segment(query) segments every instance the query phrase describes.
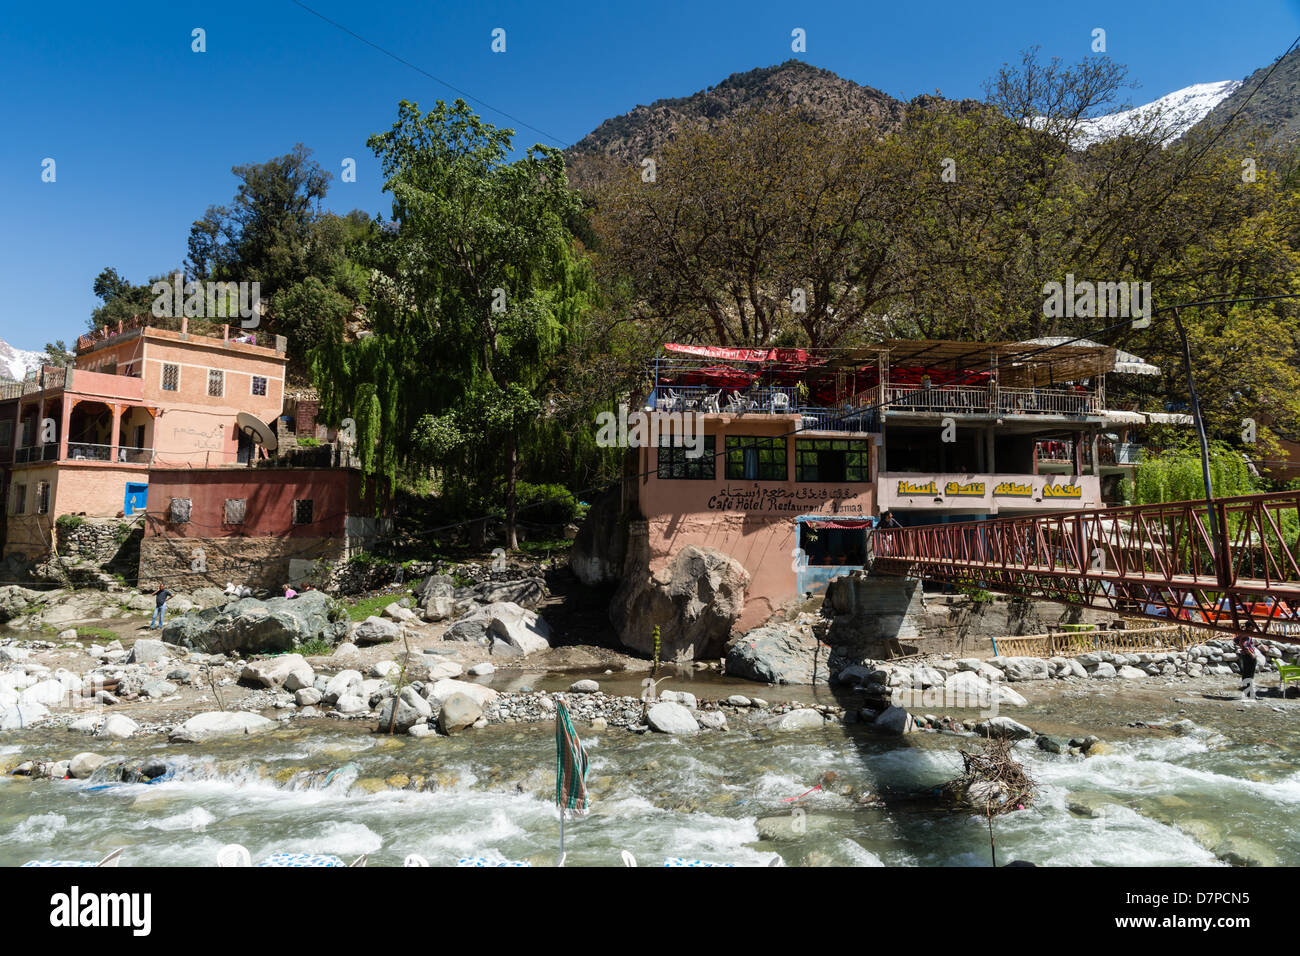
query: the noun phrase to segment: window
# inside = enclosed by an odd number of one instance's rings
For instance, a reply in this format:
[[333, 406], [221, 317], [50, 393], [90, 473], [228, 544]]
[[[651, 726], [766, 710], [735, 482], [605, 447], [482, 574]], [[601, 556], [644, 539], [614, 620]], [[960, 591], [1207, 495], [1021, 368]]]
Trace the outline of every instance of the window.
[[313, 499], [305, 499], [303, 500], [295, 500], [293, 512], [293, 524], [298, 525], [313, 524]]
[[169, 514], [169, 519], [172, 524], [181, 524], [188, 523], [190, 520], [192, 505], [192, 500], [187, 498], [172, 498], [170, 501]]
[[702, 449], [697, 458], [689, 455], [694, 449], [685, 445], [673, 445], [671, 436], [661, 436], [657, 462], [657, 478], [665, 479], [713, 480], [716, 476], [716, 467], [715, 436], [702, 436]]
[[178, 391], [180, 368], [177, 364], [164, 363], [162, 370], [162, 378], [161, 389], [167, 391]]
[[263, 396], [267, 395], [267, 378], [263, 376], [257, 376], [252, 376], [251, 390], [251, 394], [255, 396]]
[[796, 439], [796, 480], [800, 482], [866, 482], [870, 480], [870, 447], [868, 443], [861, 441], [830, 439]]
[[49, 513], [50, 497], [50, 483], [47, 481], [39, 481], [37, 485], [36, 506], [38, 514], [44, 515]]
[[12, 502], [11, 513], [15, 515], [20, 515], [25, 513], [26, 501], [25, 503], [26, 489], [26, 484], [18, 484], [13, 486], [12, 493]]
[[771, 481], [786, 481], [788, 474], [786, 459], [786, 442], [784, 438], [766, 438], [754, 436], [728, 436], [725, 441], [726, 455], [726, 478]]
[[0, 422], [0, 447], [7, 447], [11, 445], [13, 434], [13, 421]]
[[224, 371], [217, 369], [209, 369], [208, 374], [208, 381], [207, 394], [211, 397], [222, 397], [224, 394]]
[[224, 509], [224, 523], [228, 525], [239, 525], [244, 524], [246, 508], [246, 499], [226, 499]]

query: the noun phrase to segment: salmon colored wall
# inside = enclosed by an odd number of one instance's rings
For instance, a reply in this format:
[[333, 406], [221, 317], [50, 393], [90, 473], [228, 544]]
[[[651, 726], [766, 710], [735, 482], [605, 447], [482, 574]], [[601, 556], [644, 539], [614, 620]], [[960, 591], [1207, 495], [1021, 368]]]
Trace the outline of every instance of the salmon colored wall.
[[[163, 332], [150, 330], [146, 338], [143, 368], [144, 396], [150, 404], [226, 410], [246, 411], [269, 423], [278, 417], [283, 405], [284, 356], [269, 349], [239, 344], [222, 345], [220, 341], [192, 336], [190, 342], [163, 336]], [[179, 365], [179, 378], [177, 391], [163, 391], [162, 382], [163, 364]], [[212, 368], [224, 371], [224, 393], [219, 397], [208, 395], [208, 373]], [[267, 395], [253, 396], [251, 388], [253, 375], [267, 378]]]
[[[796, 515], [814, 513], [871, 516], [874, 512], [874, 482], [856, 483], [839, 482], [795, 483], [795, 436], [786, 434], [801, 428], [800, 416], [754, 416], [706, 415], [704, 433], [716, 436], [716, 479], [710, 480], [659, 479], [652, 471], [657, 467], [657, 448], [641, 448], [638, 455], [640, 478], [639, 499], [641, 513], [648, 521], [651, 571], [659, 571], [678, 550], [692, 544], [715, 548], [737, 559], [752, 576], [737, 629], [743, 631], [763, 623], [776, 609], [797, 597], [794, 550], [797, 546]], [[724, 452], [726, 436], [786, 436], [787, 481], [725, 480]], [[876, 450], [871, 435], [853, 436], [871, 449], [871, 475], [875, 476]], [[848, 438], [844, 433], [800, 432], [799, 438]]]
[[[360, 473], [339, 469], [223, 469], [203, 470], [154, 468], [151, 472], [145, 536], [200, 538], [271, 535], [312, 538], [343, 534], [349, 499], [360, 485]], [[171, 498], [188, 498], [192, 502], [190, 523], [171, 525], [168, 517]], [[225, 500], [246, 499], [244, 525], [224, 525]], [[293, 525], [293, 502], [299, 499], [313, 499], [313, 524]]]
[[[5, 553], [22, 552], [31, 557], [42, 555], [49, 549], [49, 529], [62, 514], [84, 514], [90, 517], [115, 517], [123, 511], [126, 482], [149, 482], [149, 471], [146, 465], [131, 466], [106, 462], [64, 462], [57, 465], [53, 462], [36, 466], [14, 468], [10, 475], [9, 503], [11, 508], [16, 485], [26, 484], [24, 513], [6, 515], [7, 527]], [[37, 488], [41, 480], [51, 483], [49, 514], [37, 515]]]

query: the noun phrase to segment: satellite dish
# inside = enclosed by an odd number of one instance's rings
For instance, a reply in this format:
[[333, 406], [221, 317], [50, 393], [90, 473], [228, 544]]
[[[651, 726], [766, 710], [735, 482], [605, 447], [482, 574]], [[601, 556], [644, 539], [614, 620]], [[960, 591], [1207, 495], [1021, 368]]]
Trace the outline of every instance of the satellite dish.
[[245, 412], [237, 413], [236, 425], [240, 432], [250, 437], [254, 442], [263, 446], [269, 451], [276, 451], [278, 447], [277, 437], [270, 427], [255, 416]]

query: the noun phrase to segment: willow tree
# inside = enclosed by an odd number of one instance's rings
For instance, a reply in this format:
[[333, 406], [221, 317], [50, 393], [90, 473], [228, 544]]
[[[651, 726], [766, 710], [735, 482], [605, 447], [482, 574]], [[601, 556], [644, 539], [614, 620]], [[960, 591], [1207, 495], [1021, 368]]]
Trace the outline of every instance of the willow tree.
[[440, 100], [428, 113], [403, 100], [393, 129], [371, 136], [368, 143], [379, 159], [392, 200], [392, 227], [381, 229], [370, 250], [375, 268], [369, 333], [349, 344], [332, 337], [317, 349], [314, 366], [326, 416], [357, 418], [359, 453], [367, 470], [394, 474], [401, 463], [432, 465], [442, 470], [444, 493], [463, 510], [504, 510], [508, 547], [516, 547], [517, 483], [521, 459], [545, 409], [542, 399], [553, 382], [555, 358], [565, 348], [567, 331], [586, 305], [586, 284], [567, 224], [580, 218], [578, 200], [568, 184], [560, 152], [538, 145], [512, 161], [511, 132], [485, 123], [459, 99], [450, 106]]

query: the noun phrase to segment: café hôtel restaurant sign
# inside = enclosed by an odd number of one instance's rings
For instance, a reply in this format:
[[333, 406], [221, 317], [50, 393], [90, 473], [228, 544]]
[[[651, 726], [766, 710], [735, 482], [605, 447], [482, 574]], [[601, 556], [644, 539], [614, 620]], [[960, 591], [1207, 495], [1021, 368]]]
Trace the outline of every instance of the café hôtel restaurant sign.
[[974, 513], [996, 513], [1000, 511], [1057, 510], [1076, 510], [1101, 506], [1099, 476], [1024, 475], [900, 474], [883, 473], [878, 478], [879, 507], [883, 510], [893, 508], [904, 509], [957, 510]]

